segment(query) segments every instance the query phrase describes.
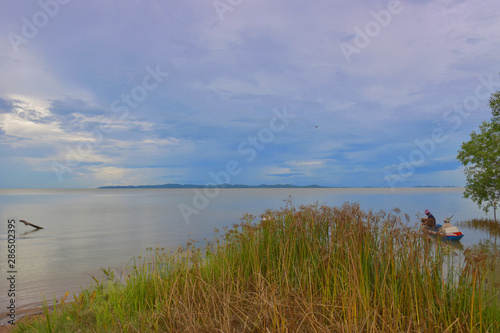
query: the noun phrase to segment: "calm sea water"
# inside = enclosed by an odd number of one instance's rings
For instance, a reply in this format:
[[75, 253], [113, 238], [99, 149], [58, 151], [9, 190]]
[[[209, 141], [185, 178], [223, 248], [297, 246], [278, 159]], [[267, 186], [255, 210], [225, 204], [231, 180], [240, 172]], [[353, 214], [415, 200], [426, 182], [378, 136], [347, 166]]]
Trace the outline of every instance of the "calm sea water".
[[[411, 217], [411, 225], [418, 225], [417, 214], [423, 215], [425, 209], [430, 209], [440, 223], [447, 216], [454, 215], [453, 222], [488, 216], [471, 201], [463, 198], [463, 188], [402, 188], [398, 189], [372, 188], [344, 188], [340, 189], [224, 189], [205, 202], [191, 189], [0, 189], [0, 228], [1, 250], [0, 265], [2, 277], [0, 287], [0, 305], [3, 313], [9, 299], [7, 295], [7, 223], [9, 219], [23, 219], [45, 228], [34, 232], [32, 227], [17, 223], [16, 260], [16, 294], [18, 309], [35, 307], [41, 303], [42, 295], [50, 301], [54, 296], [58, 299], [68, 291], [77, 292], [91, 282], [91, 274], [99, 277], [100, 269], [110, 267], [118, 272], [130, 264], [132, 258], [146, 253], [148, 247], [161, 247], [173, 249], [185, 244], [189, 238], [197, 240], [211, 239], [215, 228], [221, 229], [239, 222], [244, 213], [250, 213], [258, 216], [268, 208], [275, 209], [286, 206], [285, 200], [290, 198], [295, 205], [317, 203], [335, 206], [348, 202], [358, 202], [363, 210], [384, 211], [389, 212], [396, 207]], [[480, 242], [491, 237], [481, 232], [462, 229], [466, 235], [460, 242], [466, 247]], [[190, 218], [184, 218], [179, 207], [192, 207]]]

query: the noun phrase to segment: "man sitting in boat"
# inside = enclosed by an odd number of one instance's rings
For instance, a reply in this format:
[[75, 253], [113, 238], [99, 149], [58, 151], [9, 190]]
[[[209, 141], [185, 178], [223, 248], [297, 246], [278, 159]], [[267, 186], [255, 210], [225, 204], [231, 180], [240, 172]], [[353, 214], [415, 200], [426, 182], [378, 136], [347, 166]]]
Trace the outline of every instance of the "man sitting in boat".
[[451, 223], [450, 222], [450, 218], [445, 218], [444, 221], [444, 225], [443, 223], [442, 229], [445, 229], [453, 227]]
[[443, 226], [440, 228], [439, 232], [443, 233], [444, 234], [450, 234], [461, 233], [459, 229], [451, 224], [450, 221], [451, 218], [446, 218], [445, 217]]
[[425, 210], [425, 215], [426, 213], [427, 217], [421, 219], [422, 225], [425, 226], [426, 226], [431, 229], [435, 229], [436, 225], [436, 220], [429, 210]]

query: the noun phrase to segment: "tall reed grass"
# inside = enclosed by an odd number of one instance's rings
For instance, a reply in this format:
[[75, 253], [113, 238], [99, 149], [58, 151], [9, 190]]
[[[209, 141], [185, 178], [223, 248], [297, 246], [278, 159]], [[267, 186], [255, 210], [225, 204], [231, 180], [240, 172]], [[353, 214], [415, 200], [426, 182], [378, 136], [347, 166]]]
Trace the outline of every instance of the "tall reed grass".
[[240, 224], [227, 229], [221, 234], [216, 230], [213, 240], [201, 247], [190, 243], [174, 252], [152, 250], [147, 258], [135, 262], [124, 284], [109, 270], [103, 270], [107, 278], [85, 290], [71, 302], [35, 321], [20, 324], [19, 331], [60, 332], [297, 332], [499, 332], [500, 304], [498, 300], [499, 285], [485, 291], [487, 272], [494, 261], [484, 253], [469, 251], [462, 266], [446, 267], [449, 249], [445, 243], [424, 237], [402, 222], [397, 209], [389, 214], [365, 212], [356, 204], [347, 203], [340, 207], [317, 205], [294, 207], [291, 202], [284, 208], [267, 212], [259, 219], [246, 214]]

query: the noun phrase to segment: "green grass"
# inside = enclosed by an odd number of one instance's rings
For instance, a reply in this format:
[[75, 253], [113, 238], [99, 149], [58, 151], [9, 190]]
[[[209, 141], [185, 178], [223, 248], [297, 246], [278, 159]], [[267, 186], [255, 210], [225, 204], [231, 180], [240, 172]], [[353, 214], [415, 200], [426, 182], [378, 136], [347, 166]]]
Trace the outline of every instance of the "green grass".
[[190, 243], [174, 252], [165, 253], [159, 249], [150, 251], [149, 255], [133, 265], [124, 284], [109, 270], [103, 270], [106, 277], [74, 297], [74, 301], [51, 311], [46, 308], [45, 315], [29, 322], [17, 324], [19, 332], [331, 332], [498, 332], [500, 315], [499, 286], [488, 281], [492, 269], [499, 268], [495, 257], [480, 251], [467, 250], [463, 264], [448, 266], [453, 252], [446, 243], [422, 236], [401, 222], [398, 210], [388, 214], [362, 211], [357, 204], [344, 204], [341, 208], [315, 205], [294, 207], [290, 202], [287, 207], [276, 211], [267, 211], [259, 220], [247, 214], [239, 224], [221, 234], [216, 230], [214, 239], [201, 248]]

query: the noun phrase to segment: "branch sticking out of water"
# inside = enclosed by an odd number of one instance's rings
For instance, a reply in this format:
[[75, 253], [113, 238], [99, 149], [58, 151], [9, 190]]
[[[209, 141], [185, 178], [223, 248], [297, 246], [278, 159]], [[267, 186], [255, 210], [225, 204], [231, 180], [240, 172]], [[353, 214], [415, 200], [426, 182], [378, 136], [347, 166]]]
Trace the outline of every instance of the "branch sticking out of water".
[[33, 224], [21, 219], [18, 221], [21, 222], [25, 224], [26, 225], [28, 225], [33, 227], [37, 229], [44, 229], [44, 228]]

